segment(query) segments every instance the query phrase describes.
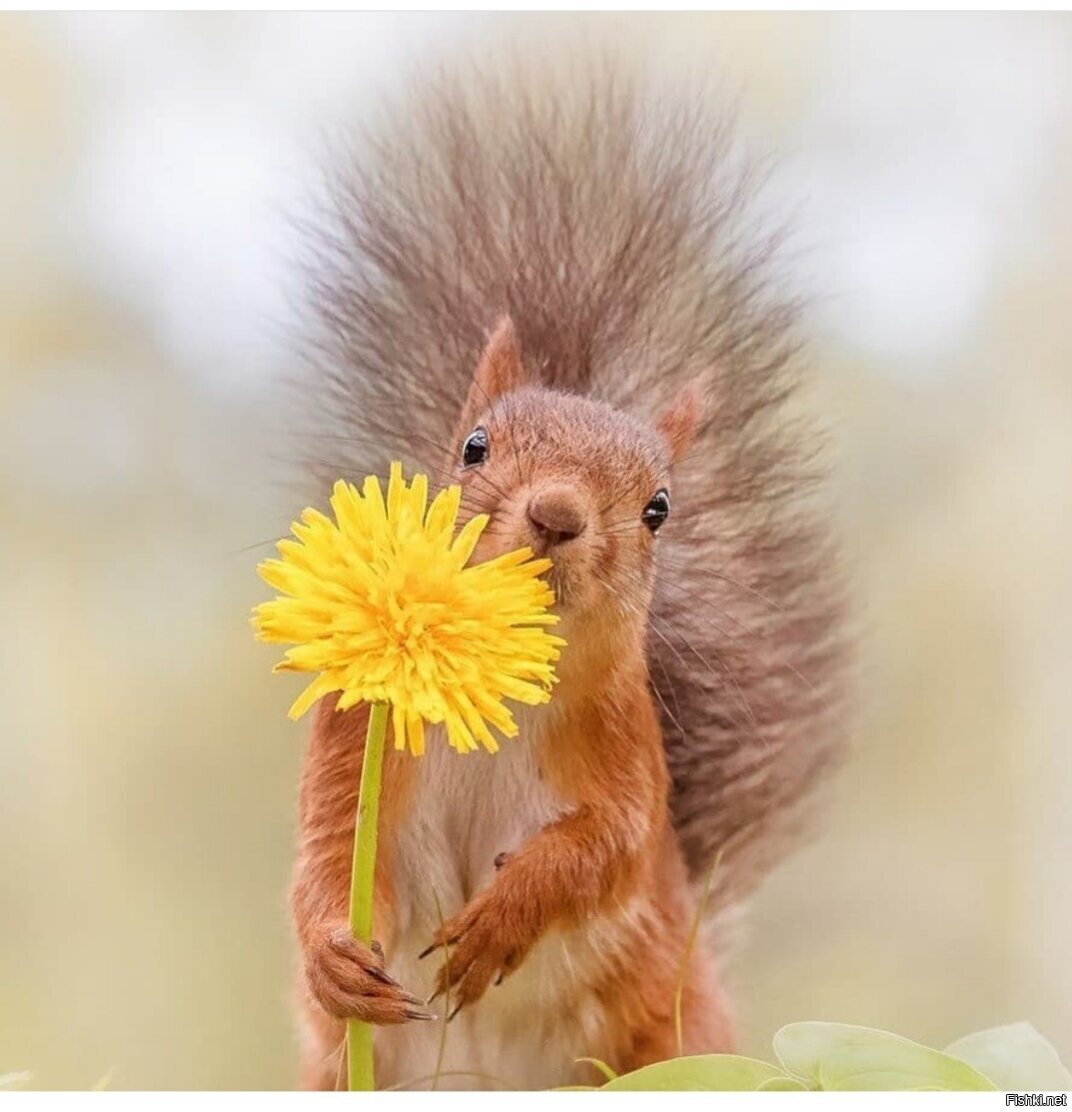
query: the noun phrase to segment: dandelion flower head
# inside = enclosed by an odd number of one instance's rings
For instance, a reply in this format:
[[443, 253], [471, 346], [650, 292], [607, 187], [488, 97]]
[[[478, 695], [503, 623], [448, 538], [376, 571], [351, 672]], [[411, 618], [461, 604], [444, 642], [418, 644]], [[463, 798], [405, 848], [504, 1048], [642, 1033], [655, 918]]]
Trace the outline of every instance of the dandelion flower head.
[[467, 564], [488, 521], [487, 515], [475, 516], [454, 536], [462, 490], [457, 486], [446, 487], [428, 504], [428, 479], [419, 473], [408, 486], [398, 463], [392, 465], [386, 500], [377, 477], [366, 478], [361, 490], [340, 479], [329, 501], [334, 519], [309, 507], [292, 527], [293, 537], [278, 542], [279, 558], [260, 563], [258, 573], [282, 596], [256, 606], [252, 623], [260, 640], [293, 645], [275, 670], [318, 673], [289, 710], [297, 719], [322, 697], [338, 692], [337, 709], [344, 710], [362, 702], [391, 704], [395, 747], [424, 752], [424, 723], [443, 724], [449, 744], [460, 751], [499, 748], [489, 726], [510, 738], [518, 728], [505, 699], [532, 706], [548, 701], [562, 639], [547, 631], [558, 619], [547, 611], [554, 601], [553, 591], [540, 576], [552, 565], [523, 548], [480, 564]]

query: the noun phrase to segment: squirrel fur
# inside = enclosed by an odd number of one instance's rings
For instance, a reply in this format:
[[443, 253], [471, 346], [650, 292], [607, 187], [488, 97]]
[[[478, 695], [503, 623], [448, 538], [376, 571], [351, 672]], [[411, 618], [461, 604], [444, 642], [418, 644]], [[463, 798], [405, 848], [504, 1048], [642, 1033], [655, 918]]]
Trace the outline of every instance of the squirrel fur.
[[[591, 1079], [574, 1059], [595, 1056], [622, 1072], [672, 1055], [731, 1050], [733, 1024], [712, 937], [687, 946], [702, 887], [711, 877], [710, 913], [736, 906], [792, 840], [810, 792], [837, 753], [841, 660], [839, 584], [824, 515], [811, 504], [815, 439], [791, 415], [800, 376], [794, 305], [772, 279], [779, 237], [760, 233], [749, 214], [758, 178], [737, 156], [729, 125], [700, 97], [662, 100], [612, 66], [579, 77], [442, 75], [417, 83], [333, 172], [329, 203], [315, 229], [311, 287], [315, 321], [306, 398], [318, 469], [325, 479], [384, 472], [392, 458], [463, 488], [463, 516], [492, 515], [474, 560], [526, 545], [549, 555], [565, 647], [552, 703], [519, 714], [520, 734], [497, 754], [457, 755], [431, 737], [424, 757], [389, 751], [385, 761], [376, 883], [375, 950], [352, 939], [346, 921], [354, 820], [367, 711], [318, 707], [301, 783], [299, 847], [291, 895], [302, 960], [303, 1085], [337, 1087], [346, 1016], [374, 1022], [378, 1085], [547, 1088]], [[671, 512], [657, 533], [648, 512], [658, 491], [667, 491]]]

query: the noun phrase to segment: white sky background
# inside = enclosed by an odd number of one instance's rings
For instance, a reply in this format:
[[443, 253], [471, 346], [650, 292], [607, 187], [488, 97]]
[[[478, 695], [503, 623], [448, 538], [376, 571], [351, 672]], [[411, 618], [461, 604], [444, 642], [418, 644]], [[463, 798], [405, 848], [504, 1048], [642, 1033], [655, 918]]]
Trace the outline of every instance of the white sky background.
[[213, 35], [217, 22], [170, 16], [121, 14], [71, 18], [64, 28], [64, 46], [97, 75], [104, 103], [99, 126], [88, 135], [80, 191], [88, 238], [82, 257], [91, 276], [133, 303], [151, 320], [179, 364], [207, 377], [219, 389], [244, 389], [277, 367], [286, 326], [289, 234], [285, 215], [297, 210], [313, 182], [318, 137], [357, 113], [407, 55], [447, 34], [457, 22], [434, 16], [276, 14], [244, 17]]
[[[429, 14], [277, 14], [208, 20], [154, 15], [69, 16], [59, 27], [64, 47], [94, 74], [100, 105], [95, 126], [88, 132], [75, 203], [84, 210], [80, 256], [90, 276], [138, 307], [182, 365], [224, 390], [249, 388], [277, 368], [285, 329], [288, 233], [281, 216], [307, 195], [318, 136], [363, 110], [414, 60], [444, 49], [448, 41], [510, 28], [512, 17]], [[947, 367], [984, 309], [999, 260], [1010, 254], [1010, 242], [1032, 231], [1032, 195], [1048, 172], [1047, 153], [1068, 101], [1068, 49], [1045, 20], [956, 16], [840, 17], [829, 23], [802, 95], [789, 105], [780, 189], [800, 205], [808, 284], [820, 295], [819, 315], [833, 340], [873, 360], [884, 373], [927, 378]], [[723, 60], [730, 83], [746, 86], [764, 81], [764, 74], [736, 61], [730, 49]], [[673, 43], [688, 24], [664, 18], [650, 42], [655, 50]]]

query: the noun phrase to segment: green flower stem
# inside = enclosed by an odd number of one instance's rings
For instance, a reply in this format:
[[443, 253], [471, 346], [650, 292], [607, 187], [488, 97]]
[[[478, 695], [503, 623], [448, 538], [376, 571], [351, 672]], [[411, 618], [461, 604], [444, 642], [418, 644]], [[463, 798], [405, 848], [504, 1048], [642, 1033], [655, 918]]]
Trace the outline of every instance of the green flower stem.
[[[373, 902], [379, 802], [388, 710], [387, 703], [376, 703], [371, 706], [362, 771], [355, 828], [350, 906], [350, 927], [355, 938], [367, 945], [372, 939]], [[372, 1091], [374, 1087], [373, 1064], [372, 1025], [351, 1019], [347, 1024], [348, 1056], [348, 1087], [350, 1091]]]

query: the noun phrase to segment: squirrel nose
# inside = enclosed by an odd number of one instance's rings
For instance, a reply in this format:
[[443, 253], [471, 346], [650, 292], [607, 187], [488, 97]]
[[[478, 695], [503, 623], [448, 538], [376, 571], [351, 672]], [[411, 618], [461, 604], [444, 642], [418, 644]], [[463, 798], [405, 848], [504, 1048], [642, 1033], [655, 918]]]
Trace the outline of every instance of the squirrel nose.
[[584, 531], [586, 524], [586, 516], [582, 503], [573, 491], [565, 487], [556, 487], [543, 490], [532, 497], [528, 505], [527, 512], [530, 523], [538, 537], [549, 547], [574, 539]]

